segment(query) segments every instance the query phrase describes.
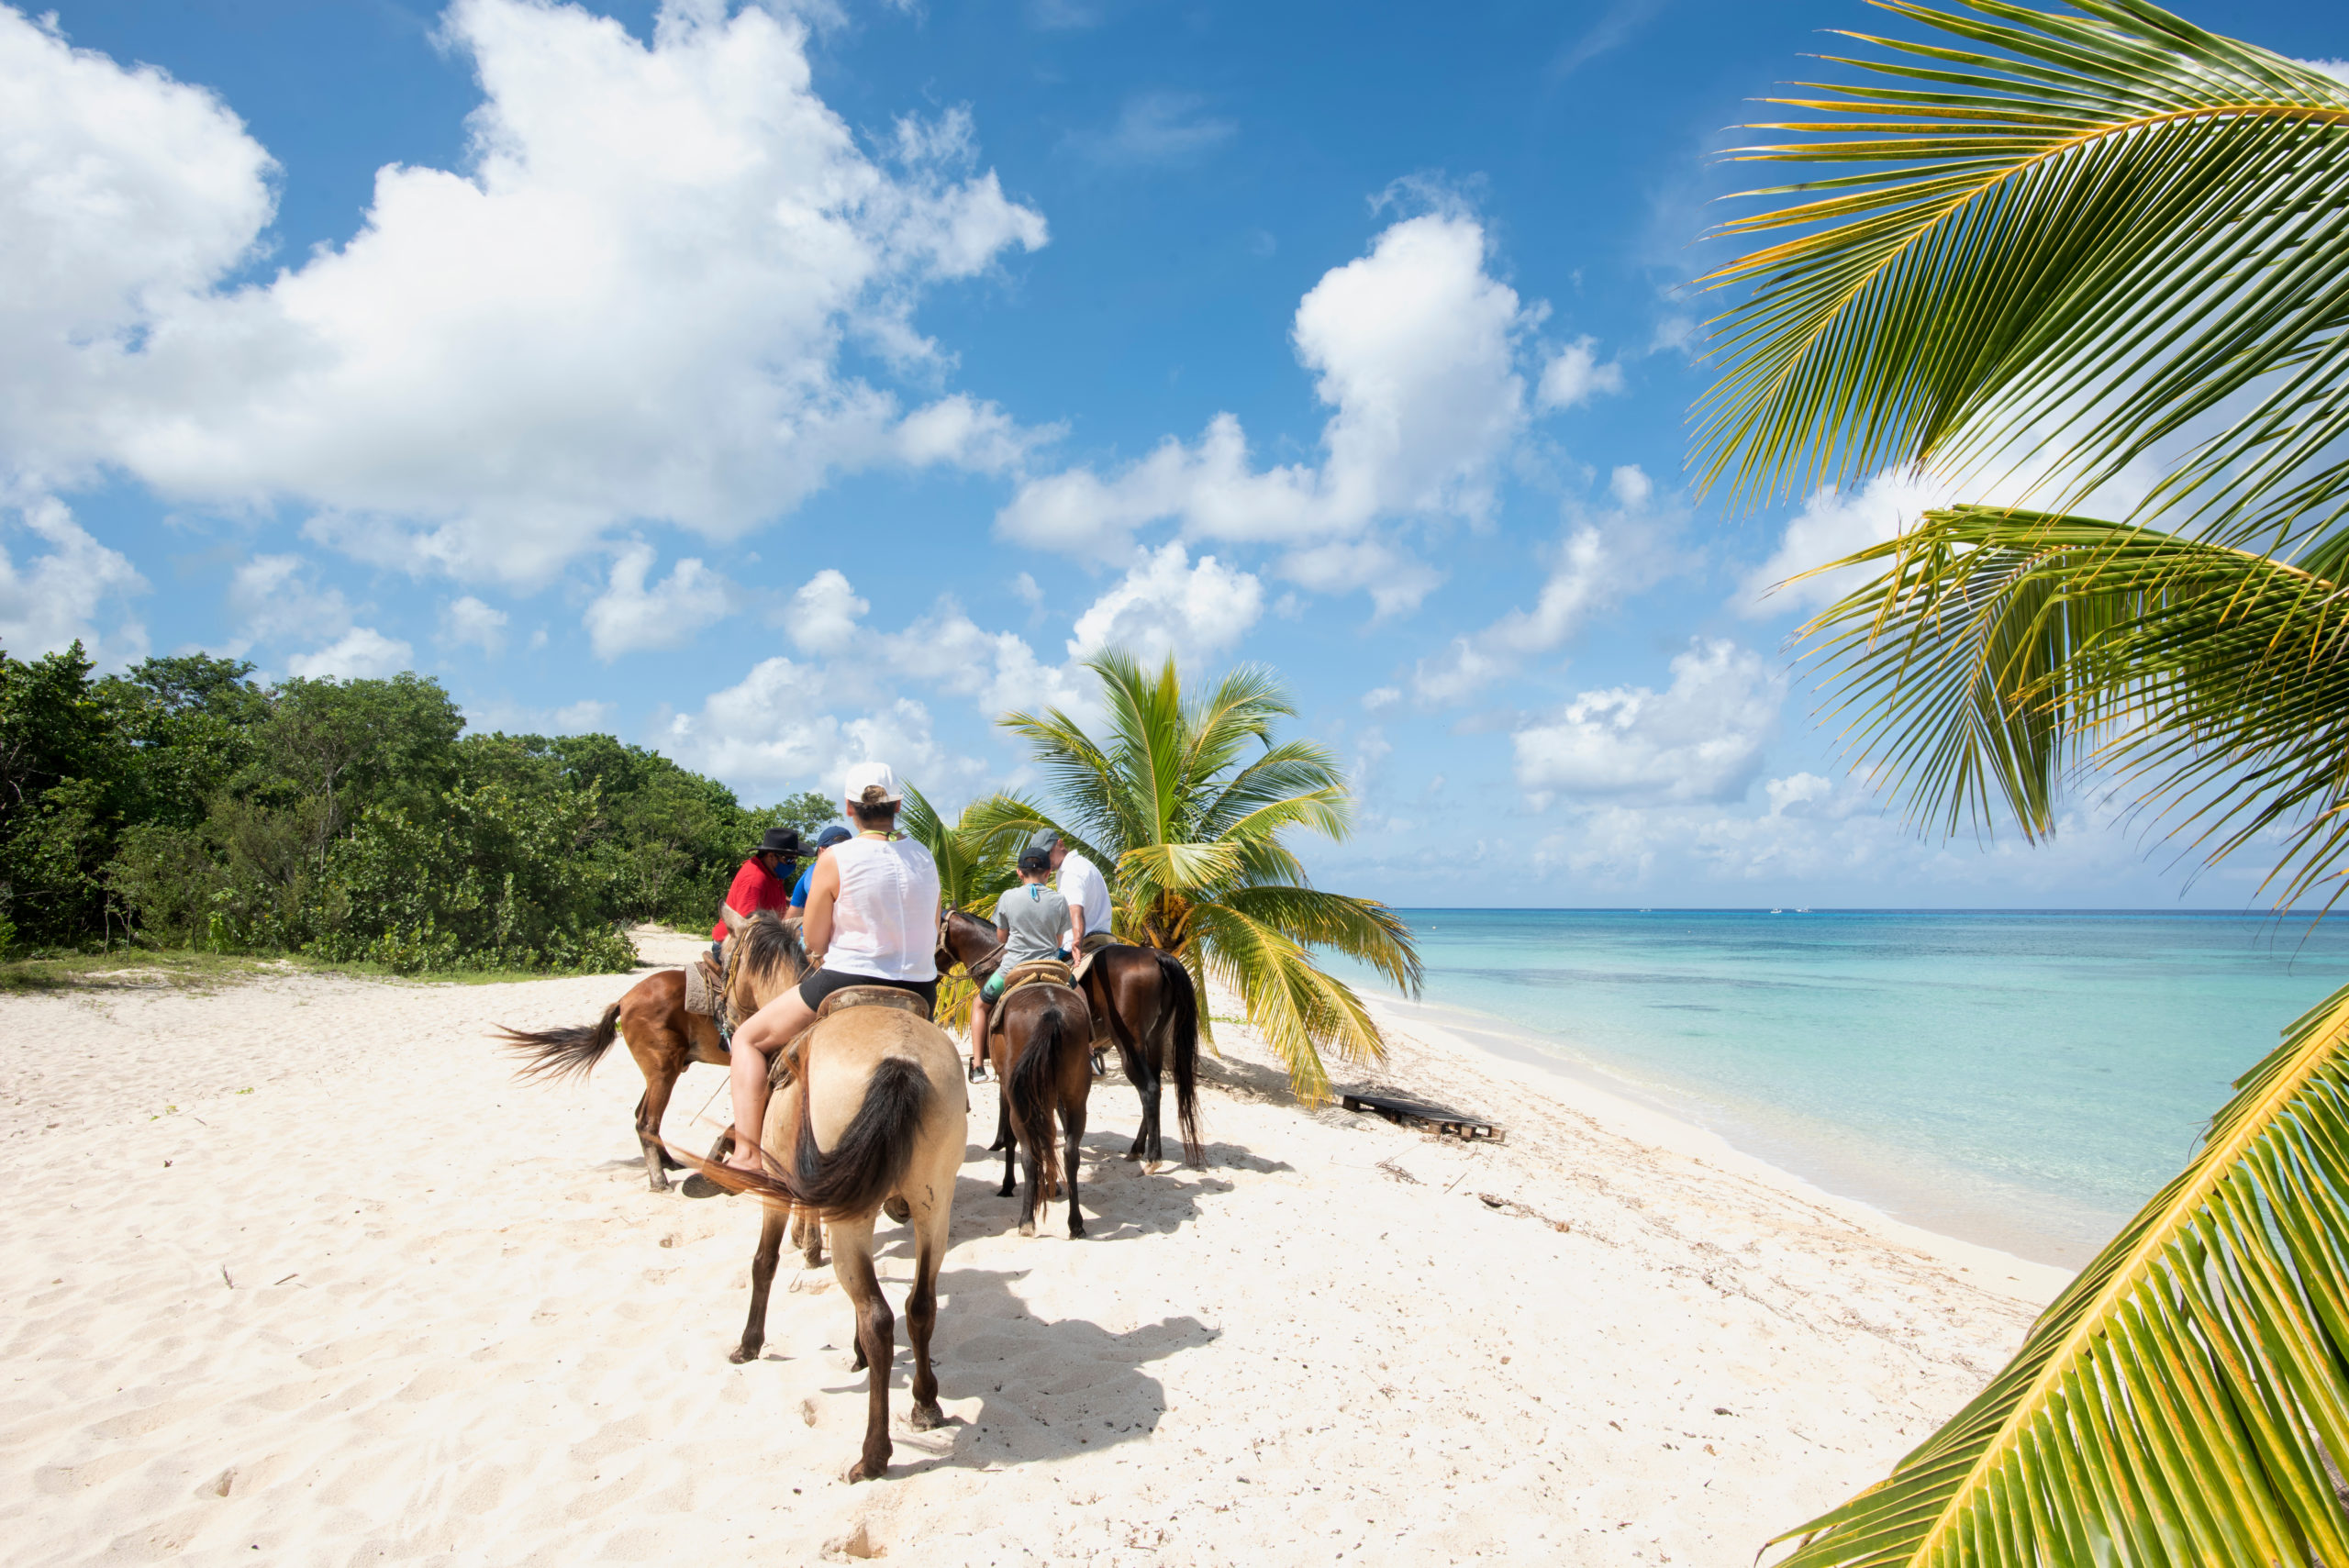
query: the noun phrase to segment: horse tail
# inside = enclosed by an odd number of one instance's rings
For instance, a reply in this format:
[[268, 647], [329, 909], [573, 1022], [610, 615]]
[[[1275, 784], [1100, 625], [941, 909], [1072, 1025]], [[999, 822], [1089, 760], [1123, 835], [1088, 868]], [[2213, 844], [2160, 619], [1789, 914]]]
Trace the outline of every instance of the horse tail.
[[677, 1151], [694, 1169], [724, 1189], [795, 1207], [829, 1223], [871, 1216], [898, 1187], [911, 1163], [935, 1090], [919, 1062], [903, 1056], [884, 1057], [874, 1069], [856, 1113], [829, 1154], [818, 1150], [811, 1123], [812, 1093], [807, 1080], [808, 1064], [804, 1053], [800, 1064], [800, 1113], [794, 1157], [788, 1163], [762, 1150], [763, 1174], [748, 1173]]
[[532, 1031], [500, 1027], [501, 1043], [524, 1058], [516, 1073], [517, 1078], [560, 1083], [568, 1078], [585, 1079], [618, 1036], [617, 1021], [622, 1006], [617, 1001], [607, 1007], [597, 1024]]
[[801, 1111], [795, 1171], [788, 1184], [794, 1202], [829, 1221], [863, 1218], [875, 1210], [897, 1189], [912, 1162], [935, 1091], [927, 1072], [918, 1061], [899, 1055], [885, 1056], [874, 1066], [857, 1112], [829, 1154], [818, 1149], [810, 1120], [813, 1095], [806, 1081], [807, 1061], [803, 1054]]
[[[1074, 1038], [1062, 1008], [1053, 1005], [1034, 1009], [1034, 1026], [1003, 1087], [1016, 1138], [1025, 1141], [1037, 1160], [1042, 1196], [1047, 1202], [1056, 1195], [1061, 1173], [1054, 1138], [1054, 1109], [1056, 1102], [1058, 1061], [1063, 1049]], [[1087, 1041], [1074, 1042], [1081, 1050]]]
[[1167, 992], [1169, 1006], [1161, 1009], [1161, 1024], [1171, 1033], [1169, 1065], [1175, 1087], [1178, 1125], [1186, 1161], [1194, 1165], [1203, 1162], [1203, 1148], [1197, 1125], [1197, 1087], [1198, 1026], [1197, 995], [1192, 978], [1181, 962], [1166, 952], [1157, 951], [1163, 989]]

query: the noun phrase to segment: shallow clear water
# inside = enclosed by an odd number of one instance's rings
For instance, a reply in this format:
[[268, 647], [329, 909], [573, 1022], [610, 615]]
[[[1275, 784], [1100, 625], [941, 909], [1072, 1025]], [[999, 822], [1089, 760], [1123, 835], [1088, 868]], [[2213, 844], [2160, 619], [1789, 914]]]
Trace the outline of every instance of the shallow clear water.
[[1428, 969], [1424, 1000], [1502, 1020], [1531, 1036], [1564, 1066], [1648, 1099], [1837, 1193], [1868, 1201], [1910, 1222], [2056, 1263], [2079, 1264], [2180, 1166], [2235, 1077], [2274, 1047], [2283, 1028], [2349, 979], [2349, 920], [2156, 912], [1404, 911]]

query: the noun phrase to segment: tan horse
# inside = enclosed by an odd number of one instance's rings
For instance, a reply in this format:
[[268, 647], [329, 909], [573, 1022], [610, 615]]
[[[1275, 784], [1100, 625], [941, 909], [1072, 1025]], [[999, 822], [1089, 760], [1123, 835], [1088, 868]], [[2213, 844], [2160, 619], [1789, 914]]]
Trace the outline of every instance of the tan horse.
[[[884, 1207], [902, 1200], [916, 1238], [915, 1276], [905, 1307], [915, 1360], [910, 1422], [916, 1430], [942, 1424], [930, 1349], [936, 1316], [936, 1284], [946, 1249], [954, 1184], [965, 1149], [967, 1097], [960, 1051], [943, 1032], [924, 1018], [893, 1006], [835, 1006], [774, 1060], [783, 1081], [771, 1097], [761, 1134], [766, 1174], [755, 1175], [687, 1155], [685, 1161], [723, 1187], [757, 1195], [769, 1205], [753, 1260], [751, 1309], [734, 1362], [753, 1361], [763, 1348], [767, 1307], [785, 1223], [794, 1215], [830, 1226], [835, 1275], [855, 1309], [856, 1370], [868, 1370], [868, 1421], [861, 1454], [845, 1477], [852, 1482], [883, 1476], [891, 1456], [886, 1407], [896, 1322], [874, 1268], [874, 1226]], [[764, 914], [745, 924], [736, 939], [745, 945], [728, 999], [743, 1018], [784, 989], [785, 963], [766, 958], [785, 938], [796, 951], [797, 940]]]

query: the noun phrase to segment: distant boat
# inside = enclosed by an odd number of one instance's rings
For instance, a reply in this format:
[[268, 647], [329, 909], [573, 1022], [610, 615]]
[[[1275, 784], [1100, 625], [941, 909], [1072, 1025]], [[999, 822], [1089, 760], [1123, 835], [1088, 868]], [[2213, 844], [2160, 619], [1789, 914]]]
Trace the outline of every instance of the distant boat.
[[1785, 912], [1783, 908], [1774, 907], [1768, 912], [1773, 915], [1779, 915]]

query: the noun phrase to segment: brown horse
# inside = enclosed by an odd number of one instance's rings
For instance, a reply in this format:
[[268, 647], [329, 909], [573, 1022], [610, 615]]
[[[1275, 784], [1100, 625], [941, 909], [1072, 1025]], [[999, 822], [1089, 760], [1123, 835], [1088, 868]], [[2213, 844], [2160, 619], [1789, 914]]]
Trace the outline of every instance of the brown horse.
[[568, 1077], [586, 1078], [617, 1038], [624, 1039], [645, 1080], [646, 1088], [636, 1107], [635, 1124], [651, 1191], [667, 1192], [671, 1184], [664, 1170], [681, 1168], [662, 1144], [662, 1122], [677, 1081], [691, 1062], [728, 1065], [729, 1055], [714, 1018], [685, 1011], [684, 970], [663, 970], [645, 978], [608, 1007], [597, 1024], [534, 1031], [501, 1030], [505, 1043], [526, 1058], [517, 1075], [557, 1082]]
[[[1070, 1238], [1085, 1235], [1078, 1192], [1081, 1147], [1093, 1074], [1090, 1060], [1092, 1017], [1083, 995], [1069, 986], [1033, 983], [1008, 993], [991, 1008], [987, 1046], [1001, 1082], [998, 1143], [1005, 1152], [1005, 1176], [997, 1196], [1015, 1192], [1015, 1165], [1021, 1144], [1027, 1146], [1027, 1193], [1020, 1210], [1019, 1234], [1032, 1236], [1064, 1173], [1068, 1193]], [[960, 962], [974, 980], [983, 983], [997, 971], [1004, 947], [994, 927], [963, 911], [952, 910], [941, 921], [939, 962], [942, 971]], [[1065, 1141], [1065, 1157], [1055, 1147], [1055, 1116]]]
[[[906, 1203], [917, 1240], [916, 1270], [905, 1313], [915, 1362], [910, 1423], [918, 1430], [943, 1424], [930, 1350], [936, 1314], [936, 1284], [948, 1240], [953, 1187], [964, 1150], [967, 1101], [960, 1052], [934, 1023], [895, 1006], [867, 1006], [831, 1009], [776, 1059], [778, 1072], [789, 1074], [771, 1097], [762, 1132], [763, 1176], [685, 1157], [718, 1185], [758, 1195], [769, 1205], [753, 1260], [751, 1307], [734, 1362], [753, 1361], [763, 1348], [767, 1307], [786, 1218], [794, 1212], [831, 1225], [835, 1275], [856, 1309], [854, 1369], [868, 1371], [868, 1422], [860, 1456], [846, 1474], [850, 1482], [881, 1477], [893, 1452], [887, 1427], [888, 1382], [894, 1357], [895, 1320], [874, 1270], [874, 1225], [885, 1204]], [[744, 1018], [797, 979], [798, 970], [783, 962], [779, 933], [803, 965], [805, 952], [771, 916], [761, 915], [737, 935], [744, 947], [729, 986], [729, 1003]]]
[[1197, 1004], [1191, 975], [1174, 956], [1154, 948], [1119, 944], [1099, 949], [1080, 983], [1095, 1018], [1106, 1026], [1118, 1045], [1125, 1070], [1141, 1099], [1141, 1121], [1127, 1159], [1143, 1159], [1152, 1167], [1164, 1160], [1161, 1127], [1161, 1095], [1164, 1076], [1173, 1076], [1180, 1136], [1186, 1162], [1197, 1165], [1203, 1157], [1197, 1117]]

